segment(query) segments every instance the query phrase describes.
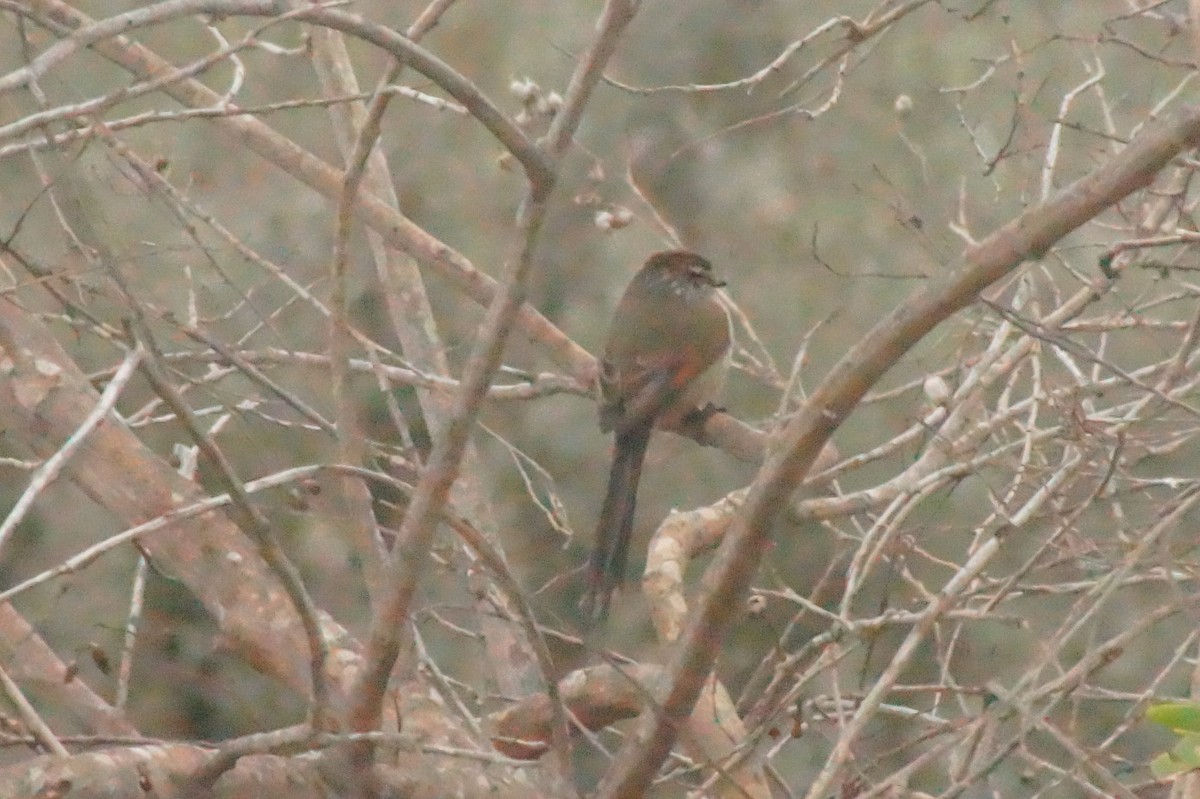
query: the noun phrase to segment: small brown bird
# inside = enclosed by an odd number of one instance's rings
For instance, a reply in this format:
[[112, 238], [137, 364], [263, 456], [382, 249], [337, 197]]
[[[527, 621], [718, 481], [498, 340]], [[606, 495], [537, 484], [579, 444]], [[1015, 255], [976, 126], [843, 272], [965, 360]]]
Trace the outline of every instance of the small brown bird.
[[588, 566], [586, 591], [581, 604], [585, 614], [595, 622], [605, 618], [613, 593], [624, 576], [634, 517], [637, 487], [649, 439], [654, 427], [675, 428], [694, 416], [701, 421], [714, 409], [710, 403], [723, 384], [730, 345], [730, 324], [727, 312], [717, 297], [717, 289], [725, 284], [713, 275], [710, 262], [695, 253], [679, 250], [654, 253], [628, 285], [616, 308], [601, 364], [601, 430], [614, 432], [615, 453]]

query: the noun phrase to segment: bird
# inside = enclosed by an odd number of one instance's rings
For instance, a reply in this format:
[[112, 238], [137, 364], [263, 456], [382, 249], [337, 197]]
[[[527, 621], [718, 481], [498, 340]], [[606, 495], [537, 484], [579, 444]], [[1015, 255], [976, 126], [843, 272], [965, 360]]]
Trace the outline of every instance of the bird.
[[599, 368], [601, 430], [614, 434], [614, 455], [586, 573], [586, 585], [580, 608], [593, 624], [605, 620], [613, 594], [624, 577], [634, 518], [637, 489], [648, 444], [654, 428], [678, 429], [697, 422], [701, 425], [717, 409], [711, 402], [723, 386], [731, 344], [730, 319], [717, 291], [726, 284], [715, 276], [710, 261], [689, 250], [669, 250], [652, 254], [628, 285], [616, 306]]

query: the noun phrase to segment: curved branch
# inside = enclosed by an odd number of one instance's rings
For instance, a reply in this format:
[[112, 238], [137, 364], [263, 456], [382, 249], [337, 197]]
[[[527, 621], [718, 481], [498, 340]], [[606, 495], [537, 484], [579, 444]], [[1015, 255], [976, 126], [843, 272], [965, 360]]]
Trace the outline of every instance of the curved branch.
[[283, 17], [335, 29], [367, 41], [388, 52], [434, 82], [462, 104], [523, 166], [530, 181], [539, 184], [552, 180], [554, 168], [550, 159], [470, 81], [447, 64], [400, 33], [356, 14], [318, 6], [297, 8], [281, 0], [169, 0], [94, 22], [78, 29], [68, 37], [54, 44], [25, 66], [0, 78], [0, 94], [26, 85], [80, 49], [127, 33], [132, 29], [165, 23], [181, 17], [199, 14]]

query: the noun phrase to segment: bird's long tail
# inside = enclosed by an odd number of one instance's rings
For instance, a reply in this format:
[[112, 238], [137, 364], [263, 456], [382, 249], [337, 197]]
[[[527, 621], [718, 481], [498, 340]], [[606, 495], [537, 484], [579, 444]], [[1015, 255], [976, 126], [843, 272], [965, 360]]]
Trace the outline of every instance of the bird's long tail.
[[587, 567], [587, 583], [581, 606], [585, 615], [593, 622], [600, 622], [606, 618], [612, 595], [624, 577], [633, 524], [638, 484], [651, 432], [652, 425], [640, 425], [634, 429], [620, 432], [616, 436], [614, 457], [604, 501], [597, 525], [592, 552]]

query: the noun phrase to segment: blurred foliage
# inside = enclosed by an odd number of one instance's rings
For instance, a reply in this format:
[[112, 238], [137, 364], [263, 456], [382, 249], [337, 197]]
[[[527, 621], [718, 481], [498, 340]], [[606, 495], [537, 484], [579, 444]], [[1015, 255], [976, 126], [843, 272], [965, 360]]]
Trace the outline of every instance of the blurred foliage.
[[1189, 772], [1200, 767], [1200, 704], [1192, 702], [1173, 702], [1149, 706], [1146, 712], [1147, 719], [1167, 727], [1180, 737], [1176, 746], [1153, 760], [1151, 764], [1152, 771], [1158, 776], [1163, 777]]

